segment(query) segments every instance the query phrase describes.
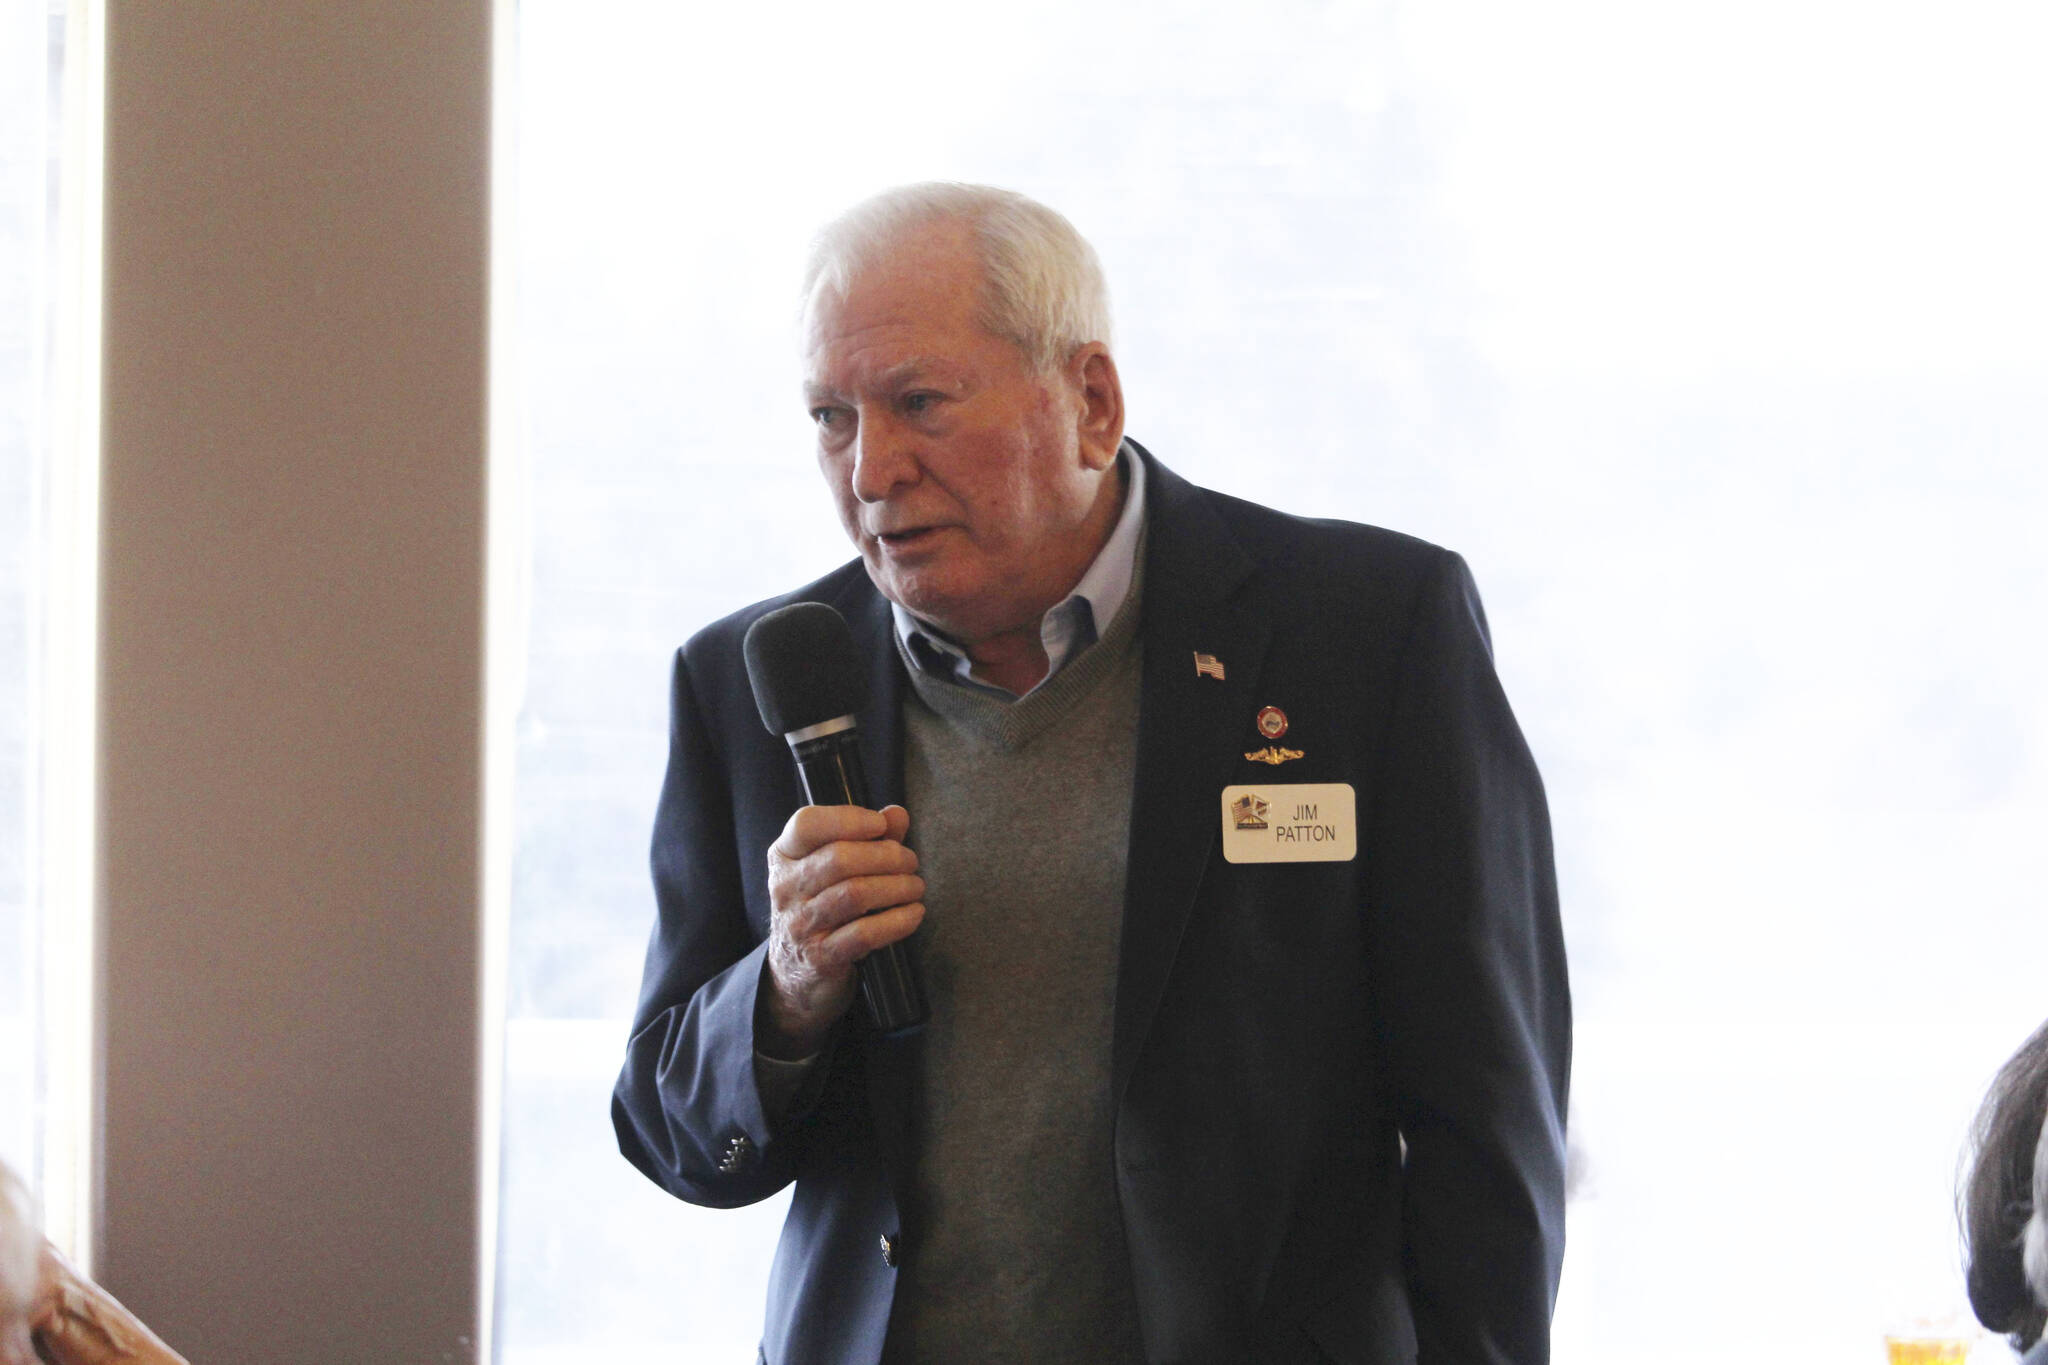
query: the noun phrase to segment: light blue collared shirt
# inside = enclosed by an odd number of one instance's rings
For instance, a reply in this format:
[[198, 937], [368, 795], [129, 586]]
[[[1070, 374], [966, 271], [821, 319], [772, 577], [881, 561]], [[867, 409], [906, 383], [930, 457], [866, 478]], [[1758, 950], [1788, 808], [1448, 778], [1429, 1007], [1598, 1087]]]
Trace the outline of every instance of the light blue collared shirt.
[[[1119, 463], [1129, 476], [1123, 508], [1109, 537], [1070, 594], [1046, 613], [1040, 625], [1041, 641], [1048, 658], [1048, 674], [1031, 690], [1041, 687], [1098, 638], [1101, 627], [1114, 619], [1129, 593], [1134, 574], [1144, 512], [1145, 470], [1143, 461], [1127, 445], [1119, 452]], [[925, 674], [1006, 697], [1016, 695], [973, 676], [972, 662], [963, 647], [897, 604], [891, 603], [894, 626], [906, 654]]]

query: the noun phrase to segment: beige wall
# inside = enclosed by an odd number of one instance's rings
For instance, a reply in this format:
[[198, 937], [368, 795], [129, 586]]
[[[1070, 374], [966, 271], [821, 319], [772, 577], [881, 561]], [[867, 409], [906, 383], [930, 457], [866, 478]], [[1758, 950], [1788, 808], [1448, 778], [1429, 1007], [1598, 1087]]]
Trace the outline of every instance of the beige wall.
[[198, 1365], [458, 1361], [474, 1356], [478, 1311], [479, 1003], [489, 66], [489, 0], [124, 0], [112, 6], [108, 38], [99, 838], [103, 937], [103, 1178], [99, 1268], [104, 1280]]

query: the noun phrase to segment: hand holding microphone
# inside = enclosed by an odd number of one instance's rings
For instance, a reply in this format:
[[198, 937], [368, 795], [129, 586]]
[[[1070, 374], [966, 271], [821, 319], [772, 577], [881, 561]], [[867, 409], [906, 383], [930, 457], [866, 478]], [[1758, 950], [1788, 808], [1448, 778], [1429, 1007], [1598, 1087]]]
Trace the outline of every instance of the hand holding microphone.
[[810, 803], [794, 814], [767, 854], [771, 913], [764, 1049], [797, 1058], [816, 1052], [853, 997], [856, 975], [871, 1019], [886, 1034], [924, 1023], [928, 1011], [910, 959], [901, 945], [923, 919], [923, 880], [916, 875], [917, 856], [902, 843], [909, 817], [900, 805], [873, 811], [858, 752], [855, 715], [864, 700], [863, 671], [850, 633], [838, 612], [820, 603], [798, 603], [764, 616], [749, 629], [742, 649], [763, 724], [789, 741]]

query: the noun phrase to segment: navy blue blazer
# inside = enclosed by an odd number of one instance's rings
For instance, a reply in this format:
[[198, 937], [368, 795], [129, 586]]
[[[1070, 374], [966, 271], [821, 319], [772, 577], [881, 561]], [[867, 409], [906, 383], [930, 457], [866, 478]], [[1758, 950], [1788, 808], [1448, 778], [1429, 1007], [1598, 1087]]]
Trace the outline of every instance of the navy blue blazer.
[[[1191, 485], [1149, 460], [1141, 690], [1126, 897], [1111, 1051], [1115, 1122], [1113, 1162], [1147, 1355], [1152, 1361], [1544, 1362], [1563, 1245], [1563, 1136], [1570, 1049], [1570, 1008], [1545, 801], [1537, 772], [1494, 672], [1485, 618], [1464, 561], [1448, 551], [1375, 527], [1293, 517]], [[887, 605], [856, 561], [792, 594], [750, 607], [699, 632], [676, 655], [670, 755], [651, 852], [658, 912], [613, 1113], [622, 1153], [657, 1184], [689, 1202], [729, 1208], [797, 1186], [770, 1276], [762, 1356], [774, 1365], [878, 1360], [900, 1260], [918, 1254], [913, 1184], [916, 1039], [883, 1039], [850, 1014], [814, 1104], [779, 1131], [765, 1117], [753, 1074], [753, 1021], [770, 915], [764, 853], [803, 798], [785, 743], [760, 724], [740, 658], [743, 633], [760, 614], [796, 599], [834, 604], [865, 648], [872, 684], [860, 738], [877, 804], [902, 801], [902, 673]], [[1360, 847], [1352, 862], [1230, 864], [1220, 853], [1220, 789], [1257, 781], [1353, 785]], [[1265, 705], [1283, 709], [1298, 759], [1276, 769], [1246, 757], [1266, 744], [1253, 719]], [[1224, 680], [1196, 673], [1197, 651], [1223, 661]]]

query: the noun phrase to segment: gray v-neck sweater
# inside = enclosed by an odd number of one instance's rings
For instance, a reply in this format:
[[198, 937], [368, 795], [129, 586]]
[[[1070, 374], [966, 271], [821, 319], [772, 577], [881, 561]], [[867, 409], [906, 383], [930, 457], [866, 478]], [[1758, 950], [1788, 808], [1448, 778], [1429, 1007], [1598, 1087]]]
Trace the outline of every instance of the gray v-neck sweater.
[[939, 1362], [1142, 1361], [1143, 1355], [1114, 1179], [1109, 1086], [1113, 1004], [1123, 906], [1140, 677], [1136, 629], [1142, 585], [1138, 580], [1102, 637], [1029, 696], [1010, 700], [910, 671], [914, 689], [904, 699], [906, 797], [929, 913], [916, 938], [933, 1012], [925, 1031], [915, 1241], [904, 1249], [884, 1365], [935, 1365]]

